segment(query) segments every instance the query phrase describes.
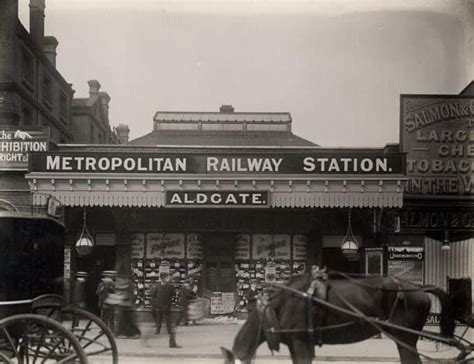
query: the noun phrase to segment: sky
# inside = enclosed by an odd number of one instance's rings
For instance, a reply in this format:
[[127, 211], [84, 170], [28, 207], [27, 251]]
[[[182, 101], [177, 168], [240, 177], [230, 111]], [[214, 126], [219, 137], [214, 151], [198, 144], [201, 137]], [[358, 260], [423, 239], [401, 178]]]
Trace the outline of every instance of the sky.
[[[222, 1], [82, 0], [46, 0], [45, 33], [59, 39], [57, 68], [76, 91], [74, 97], [87, 97], [89, 79], [97, 79], [110, 97], [110, 122], [115, 126], [121, 123], [129, 124], [131, 140], [152, 131], [155, 111], [218, 111], [221, 104], [232, 104], [237, 112], [291, 112], [294, 133], [324, 147], [383, 147], [386, 143], [399, 143], [399, 94], [457, 94], [470, 82], [465, 50], [466, 38], [464, 0], [392, 0], [281, 1], [263, 0]], [[20, 20], [28, 28], [28, 0], [20, 0]]]

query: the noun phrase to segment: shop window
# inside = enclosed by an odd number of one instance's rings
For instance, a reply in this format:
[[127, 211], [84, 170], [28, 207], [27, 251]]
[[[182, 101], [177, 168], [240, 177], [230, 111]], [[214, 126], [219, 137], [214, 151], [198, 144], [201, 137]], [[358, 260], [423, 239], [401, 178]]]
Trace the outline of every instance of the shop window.
[[68, 104], [68, 100], [67, 95], [63, 92], [61, 90], [59, 97], [59, 112], [61, 121], [62, 121], [67, 124], [68, 118], [68, 109], [69, 111]]
[[51, 78], [47, 75], [43, 75], [42, 93], [43, 101], [47, 106], [52, 107], [52, 82]]
[[26, 50], [23, 52], [22, 63], [22, 78], [26, 83], [26, 84], [32, 88], [34, 87], [34, 59]]

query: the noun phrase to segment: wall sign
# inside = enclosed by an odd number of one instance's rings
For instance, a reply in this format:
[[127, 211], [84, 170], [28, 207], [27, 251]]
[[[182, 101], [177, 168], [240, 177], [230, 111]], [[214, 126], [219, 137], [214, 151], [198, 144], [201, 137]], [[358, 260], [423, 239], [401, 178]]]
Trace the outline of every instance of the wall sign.
[[268, 191], [166, 191], [166, 204], [168, 207], [173, 206], [207, 207], [220, 206], [236, 207], [243, 206], [267, 206], [269, 203]]
[[290, 243], [291, 239], [290, 235], [282, 234], [277, 234], [273, 235], [267, 234], [256, 234], [252, 236], [252, 256], [254, 260], [263, 259], [274, 259], [289, 260], [291, 255], [291, 248]]
[[407, 153], [406, 172], [409, 179], [406, 186], [405, 192], [414, 194], [433, 195], [471, 195], [474, 189], [471, 177], [474, 170], [473, 158], [474, 154], [474, 97], [458, 96], [401, 95], [401, 140], [403, 151]]
[[187, 235], [187, 239], [186, 252], [187, 259], [202, 259], [203, 255], [202, 238], [200, 234], [193, 233]]
[[30, 172], [65, 172], [88, 173], [120, 173], [175, 174], [245, 174], [302, 174], [307, 175], [318, 174], [354, 174], [363, 175], [376, 174], [380, 175], [393, 174], [404, 174], [404, 157], [402, 153], [386, 154], [363, 151], [359, 152], [335, 152], [322, 150], [317, 152], [297, 154], [254, 153], [250, 155], [242, 153], [219, 155], [210, 154], [162, 153], [126, 153], [94, 152], [48, 153], [34, 154], [30, 166]]
[[146, 255], [147, 258], [176, 259], [184, 259], [185, 253], [184, 234], [179, 234], [153, 233], [147, 234]]
[[307, 252], [307, 239], [305, 235], [294, 235], [293, 238], [293, 260], [306, 260]]
[[401, 211], [396, 214], [392, 215], [392, 219], [399, 217], [399, 221], [400, 229], [418, 229], [439, 231], [439, 229], [461, 231], [466, 230], [470, 231], [474, 229], [474, 212], [470, 209], [464, 209], [460, 208], [452, 209], [447, 208], [442, 210], [434, 209], [410, 209], [408, 208]]
[[35, 152], [45, 152], [49, 150], [49, 127], [0, 127], [0, 170], [28, 170], [28, 164], [29, 158], [28, 153]]
[[387, 271], [388, 275], [396, 277], [418, 284], [423, 284], [423, 273], [424, 251], [424, 247], [388, 247], [388, 254]]
[[145, 238], [144, 234], [138, 233], [132, 235], [131, 244], [131, 258], [134, 259], [140, 259], [144, 258], [145, 248]]
[[238, 234], [237, 239], [235, 247], [235, 260], [249, 260], [250, 258], [250, 244], [251, 238], [249, 234]]

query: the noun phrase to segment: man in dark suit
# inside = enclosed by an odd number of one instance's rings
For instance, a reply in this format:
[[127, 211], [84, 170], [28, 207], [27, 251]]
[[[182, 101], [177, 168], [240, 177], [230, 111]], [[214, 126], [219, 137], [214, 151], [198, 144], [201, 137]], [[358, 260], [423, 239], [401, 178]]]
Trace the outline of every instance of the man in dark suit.
[[159, 281], [152, 289], [151, 295], [152, 299], [152, 308], [155, 314], [156, 326], [156, 334], [160, 334], [163, 317], [166, 324], [168, 334], [170, 335], [169, 348], [181, 348], [177, 344], [174, 330], [171, 321], [171, 311], [172, 299], [174, 292], [174, 288], [169, 282], [169, 275], [165, 273], [160, 273]]
[[246, 291], [245, 295], [246, 303], [247, 301], [246, 307], [249, 314], [250, 315], [256, 308], [256, 303], [258, 294], [257, 289], [257, 285], [255, 281], [251, 281], [250, 288]]

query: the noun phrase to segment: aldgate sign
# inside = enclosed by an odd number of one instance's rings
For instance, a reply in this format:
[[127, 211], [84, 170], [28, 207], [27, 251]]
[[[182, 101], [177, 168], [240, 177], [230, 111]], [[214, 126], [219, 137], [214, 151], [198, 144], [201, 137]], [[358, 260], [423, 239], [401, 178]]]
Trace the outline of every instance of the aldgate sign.
[[407, 153], [407, 164], [406, 169], [408, 180], [405, 192], [414, 194], [433, 195], [469, 195], [474, 192], [472, 176], [474, 169], [474, 97], [460, 96], [447, 96], [401, 95], [401, 140], [403, 151]]
[[30, 165], [30, 172], [116, 173], [159, 174], [303, 174], [307, 175], [318, 174], [397, 175], [404, 173], [404, 156], [400, 154], [366, 153], [362, 152], [357, 153], [351, 152], [340, 153], [316, 152], [296, 154], [252, 153], [219, 154], [163, 153], [150, 153], [146, 154], [85, 152], [85, 153], [33, 153]]
[[232, 207], [259, 206], [268, 206], [269, 200], [268, 191], [166, 191], [166, 206], [192, 206], [201, 207], [224, 206]]
[[27, 170], [28, 168], [29, 153], [34, 152], [46, 152], [49, 148], [49, 128], [45, 127], [0, 127], [0, 170]]

